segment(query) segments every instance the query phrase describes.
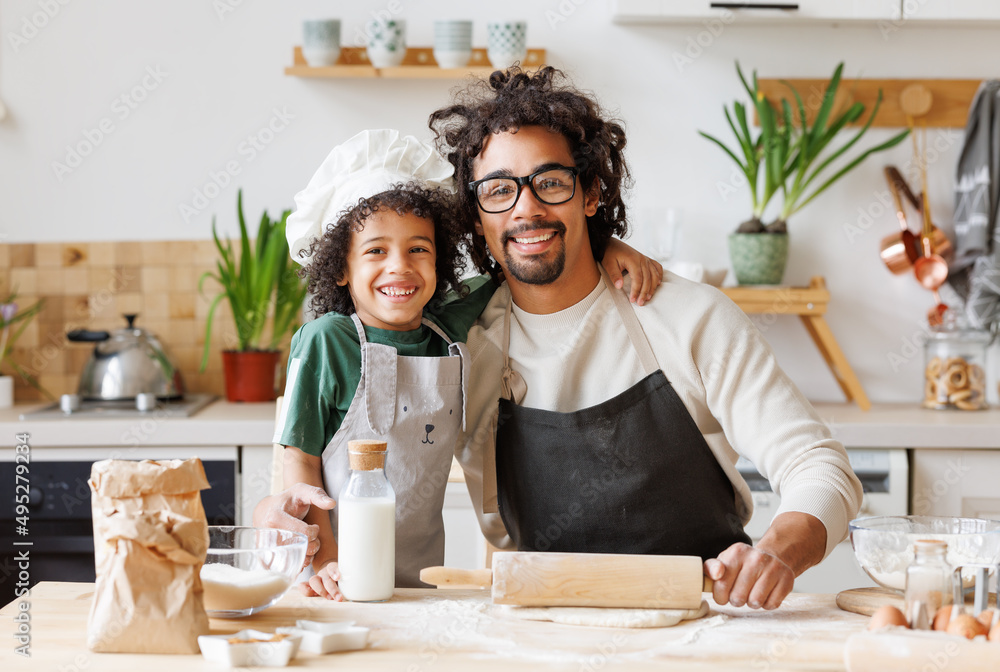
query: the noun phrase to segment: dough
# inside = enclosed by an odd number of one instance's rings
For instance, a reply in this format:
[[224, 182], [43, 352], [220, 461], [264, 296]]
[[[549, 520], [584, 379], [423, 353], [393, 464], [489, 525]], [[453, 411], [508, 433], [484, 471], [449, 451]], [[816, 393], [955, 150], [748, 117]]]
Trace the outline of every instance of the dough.
[[618, 608], [566, 607], [535, 607], [503, 606], [504, 613], [523, 620], [549, 621], [562, 624], [598, 627], [643, 628], [669, 627], [676, 625], [682, 621], [702, 618], [708, 614], [708, 604], [704, 599], [698, 609], [640, 609]]

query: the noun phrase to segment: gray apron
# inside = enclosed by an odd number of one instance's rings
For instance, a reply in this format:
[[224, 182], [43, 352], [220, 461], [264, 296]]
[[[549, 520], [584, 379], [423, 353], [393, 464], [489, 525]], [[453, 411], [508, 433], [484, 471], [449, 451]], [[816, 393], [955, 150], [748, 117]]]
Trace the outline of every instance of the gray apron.
[[[464, 344], [451, 342], [439, 327], [425, 318], [422, 322], [447, 342], [449, 355], [442, 357], [401, 357], [394, 347], [368, 342], [361, 322], [355, 313], [352, 317], [359, 333], [362, 357], [360, 383], [343, 422], [322, 454], [324, 483], [329, 494], [336, 499], [349, 477], [347, 446], [349, 440], [379, 439], [388, 443], [385, 473], [396, 494], [396, 559], [395, 586], [400, 587], [430, 587], [419, 581], [419, 572], [423, 567], [444, 565], [444, 531], [442, 508], [456, 440], [460, 430], [464, 429], [468, 354]], [[333, 531], [337, 536], [337, 508], [330, 514]]]
[[637, 384], [605, 402], [569, 414], [524, 407], [516, 403], [519, 376], [511, 369], [508, 351], [511, 309], [508, 303], [503, 340], [504, 367], [495, 452], [499, 513], [518, 550], [568, 552], [693, 555], [711, 559], [736, 542], [751, 543], [736, 512], [736, 496], [731, 483], [687, 409], [657, 363], [646, 336], [623, 292], [613, 287], [602, 268], [602, 280], [611, 294], [627, 335], [647, 375]]

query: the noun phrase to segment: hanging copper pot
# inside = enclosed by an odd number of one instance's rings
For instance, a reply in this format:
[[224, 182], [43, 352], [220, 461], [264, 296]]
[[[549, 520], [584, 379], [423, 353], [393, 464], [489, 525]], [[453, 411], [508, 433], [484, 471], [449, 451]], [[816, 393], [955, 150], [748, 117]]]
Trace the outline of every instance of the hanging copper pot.
[[[920, 235], [913, 233], [909, 226], [903, 205], [902, 196], [919, 212], [923, 213], [923, 203], [914, 195], [897, 169], [892, 166], [886, 166], [885, 173], [896, 207], [897, 218], [900, 224], [900, 231], [882, 238], [880, 248], [880, 256], [890, 272], [897, 275], [910, 272], [917, 260], [924, 255]], [[929, 241], [932, 253], [942, 258], [946, 261], [950, 261], [953, 255], [953, 246], [943, 231], [932, 225]]]

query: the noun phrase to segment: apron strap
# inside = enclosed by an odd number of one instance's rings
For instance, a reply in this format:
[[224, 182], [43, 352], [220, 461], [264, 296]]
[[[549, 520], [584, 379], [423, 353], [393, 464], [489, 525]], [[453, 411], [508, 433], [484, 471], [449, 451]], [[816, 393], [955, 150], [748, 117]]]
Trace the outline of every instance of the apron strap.
[[462, 404], [462, 430], [465, 431], [466, 427], [466, 414], [468, 390], [468, 373], [470, 358], [468, 350], [465, 344], [453, 342], [441, 328], [437, 324], [425, 317], [421, 321], [448, 344], [448, 352], [450, 356], [456, 356], [460, 358], [461, 368]]
[[630, 341], [647, 376], [660, 369], [647, 338], [630, 303], [622, 290], [616, 289], [603, 266], [599, 265], [601, 275], [607, 288], [611, 295]]
[[503, 338], [502, 344], [503, 366], [501, 376], [501, 397], [519, 404], [525, 398], [527, 390], [526, 384], [520, 374], [511, 368], [509, 356], [510, 327], [511, 321], [513, 300], [511, 295], [505, 310]]
[[371, 431], [381, 435], [387, 434], [395, 423], [397, 362], [398, 353], [395, 348], [367, 341], [362, 322], [355, 312], [351, 317], [358, 331], [361, 348], [361, 379], [358, 386], [364, 385], [364, 397], [366, 417]]

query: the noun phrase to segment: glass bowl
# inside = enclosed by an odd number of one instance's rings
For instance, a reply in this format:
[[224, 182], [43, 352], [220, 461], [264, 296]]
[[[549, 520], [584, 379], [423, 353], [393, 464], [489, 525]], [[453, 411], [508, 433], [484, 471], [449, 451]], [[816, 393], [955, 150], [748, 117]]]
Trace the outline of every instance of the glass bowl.
[[[1000, 562], [1000, 521], [969, 518], [922, 516], [877, 516], [855, 519], [849, 524], [850, 536], [855, 555], [861, 567], [871, 579], [881, 586], [901, 593], [905, 590], [906, 570], [914, 558], [913, 541], [920, 539], [935, 539], [948, 542], [947, 563], [952, 566], [977, 563], [994, 564]], [[963, 583], [967, 588], [974, 583], [974, 571], [963, 572]]]
[[302, 569], [308, 543], [307, 537], [303, 534], [285, 530], [234, 526], [209, 526], [209, 550], [200, 574], [204, 591], [204, 605], [209, 617], [224, 618], [244, 617], [262, 611], [277, 602], [284, 594]]

